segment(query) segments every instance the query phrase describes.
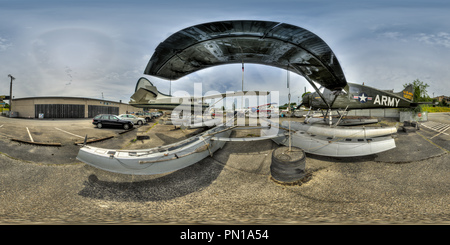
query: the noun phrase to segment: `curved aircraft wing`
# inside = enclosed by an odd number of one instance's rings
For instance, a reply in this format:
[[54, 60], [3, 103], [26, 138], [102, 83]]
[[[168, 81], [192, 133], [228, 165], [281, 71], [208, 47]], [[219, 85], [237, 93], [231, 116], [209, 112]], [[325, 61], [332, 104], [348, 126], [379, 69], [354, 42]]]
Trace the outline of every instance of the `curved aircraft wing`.
[[339, 90], [345, 87], [347, 83], [345, 77], [337, 59], [331, 49], [323, 40], [313, 33], [305, 29], [285, 23], [249, 20], [232, 20], [207, 23], [192, 26], [175, 33], [158, 45], [145, 70], [145, 74], [167, 79], [176, 80], [184, 76], [202, 69], [224, 64], [241, 63], [253, 63], [273, 66], [288, 70], [303, 76], [310, 82], [316, 82], [331, 90]]

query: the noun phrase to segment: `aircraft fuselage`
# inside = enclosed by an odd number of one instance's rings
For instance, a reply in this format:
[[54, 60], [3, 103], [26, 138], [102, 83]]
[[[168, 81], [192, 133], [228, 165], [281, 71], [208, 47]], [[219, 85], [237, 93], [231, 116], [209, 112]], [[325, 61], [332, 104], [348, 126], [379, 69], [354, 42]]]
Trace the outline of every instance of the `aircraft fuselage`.
[[[408, 87], [404, 90], [398, 93], [389, 92], [362, 85], [348, 83], [348, 88], [345, 89], [346, 93], [344, 92], [337, 93], [327, 89], [324, 89], [322, 93], [324, 98], [332, 109], [343, 109], [347, 108], [347, 110], [356, 109], [394, 108], [408, 108], [412, 107], [412, 100], [413, 96], [412, 91], [412, 87]], [[330, 109], [317, 92], [310, 93], [303, 96], [303, 105], [308, 108], [311, 107], [314, 109]]]

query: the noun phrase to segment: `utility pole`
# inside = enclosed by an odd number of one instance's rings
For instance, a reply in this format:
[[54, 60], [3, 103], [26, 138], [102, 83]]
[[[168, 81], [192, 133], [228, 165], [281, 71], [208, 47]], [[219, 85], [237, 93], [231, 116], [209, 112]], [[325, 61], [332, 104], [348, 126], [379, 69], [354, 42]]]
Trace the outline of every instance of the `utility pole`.
[[12, 84], [13, 80], [15, 80], [15, 77], [14, 77], [10, 74], [7, 76], [11, 78], [10, 87], [10, 96], [9, 103], [10, 101], [9, 105], [10, 103], [9, 108], [10, 114], [11, 116], [12, 108]]
[[[242, 112], [245, 112], [244, 107], [243, 97], [244, 95], [244, 62], [242, 58], [242, 91], [241, 102], [241, 106]], [[243, 53], [242, 49], [241, 47], [241, 50]]]

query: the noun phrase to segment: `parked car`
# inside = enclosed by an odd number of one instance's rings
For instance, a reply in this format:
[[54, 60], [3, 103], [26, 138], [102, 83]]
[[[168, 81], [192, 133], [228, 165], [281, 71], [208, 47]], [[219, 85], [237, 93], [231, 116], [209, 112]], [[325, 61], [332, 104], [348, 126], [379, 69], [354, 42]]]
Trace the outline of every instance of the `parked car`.
[[139, 117], [137, 118], [145, 119], [146, 122], [149, 122], [155, 118], [155, 116], [153, 116], [153, 114], [146, 112], [148, 113], [136, 113], [135, 116]]
[[141, 125], [143, 124], [145, 119], [144, 118], [140, 118], [130, 114], [122, 114], [118, 116], [118, 118], [124, 120], [128, 120], [132, 122], [132, 123], [136, 125], [136, 124]]
[[98, 127], [96, 128], [111, 127], [121, 127], [126, 130], [133, 128], [133, 123], [130, 121], [126, 120], [122, 120], [115, 115], [107, 114], [100, 114], [93, 118], [93, 122], [92, 123]]

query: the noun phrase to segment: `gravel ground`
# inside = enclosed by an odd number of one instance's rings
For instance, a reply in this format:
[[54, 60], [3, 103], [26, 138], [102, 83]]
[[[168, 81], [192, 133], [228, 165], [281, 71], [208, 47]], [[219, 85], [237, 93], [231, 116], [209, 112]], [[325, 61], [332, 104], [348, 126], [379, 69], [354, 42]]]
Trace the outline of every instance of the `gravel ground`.
[[244, 145], [228, 145], [214, 156], [185, 169], [161, 176], [133, 176], [114, 174], [93, 168], [83, 164], [50, 165], [27, 162], [0, 155], [0, 172], [1, 176], [0, 195], [0, 222], [25, 224], [32, 223], [137, 223], [238, 224], [281, 224], [344, 223], [433, 224], [450, 223], [449, 168], [449, 154], [421, 161], [399, 164], [376, 162], [331, 162], [307, 157], [307, 172], [311, 174], [309, 182], [294, 186], [282, 186], [270, 180], [270, 154], [275, 144], [269, 141], [261, 143], [259, 151], [228, 154], [227, 151], [243, 149]]
[[[0, 224], [450, 224], [450, 181], [450, 158], [448, 151], [430, 142], [424, 132], [400, 134], [396, 141], [418, 142], [423, 145], [416, 154], [423, 157], [397, 161], [386, 155], [396, 156], [401, 159], [409, 154], [408, 147], [400, 147], [375, 157], [336, 159], [307, 155], [306, 164], [307, 179], [302, 183], [291, 186], [280, 185], [270, 179], [271, 152], [278, 146], [270, 140], [254, 142], [229, 142], [211, 157], [189, 167], [169, 174], [150, 176], [135, 176], [116, 174], [100, 170], [76, 161], [69, 163], [50, 163], [19, 159], [5, 152], [5, 148], [0, 147], [0, 188]], [[162, 134], [162, 126], [153, 128], [150, 132]], [[431, 149], [434, 155], [425, 155]]]

